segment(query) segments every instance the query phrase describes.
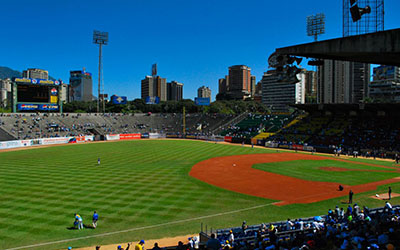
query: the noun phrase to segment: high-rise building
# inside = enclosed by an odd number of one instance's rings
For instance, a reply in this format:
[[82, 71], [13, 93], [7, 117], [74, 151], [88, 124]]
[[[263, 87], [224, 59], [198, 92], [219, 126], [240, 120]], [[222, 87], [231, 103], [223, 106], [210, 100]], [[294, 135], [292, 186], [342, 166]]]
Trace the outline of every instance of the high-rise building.
[[226, 79], [219, 79], [219, 94], [224, 95], [228, 99], [244, 99], [252, 97], [255, 91], [255, 85], [256, 81], [255, 76], [251, 76], [251, 68], [247, 66], [243, 65], [235, 65], [230, 67], [229, 68], [229, 75], [224, 78]]
[[262, 83], [260, 80], [256, 85], [255, 90], [254, 97], [253, 95], [253, 100], [260, 103], [262, 102]]
[[0, 79], [0, 107], [5, 107], [11, 104], [11, 93], [12, 83], [11, 79], [7, 78], [8, 79]]
[[69, 90], [69, 85], [64, 83], [63, 83], [59, 80], [61, 82], [60, 89], [60, 101], [64, 103], [68, 103], [69, 101], [70, 96], [69, 95], [70, 91]]
[[307, 95], [311, 96], [316, 94], [317, 82], [317, 75], [315, 71], [311, 71], [303, 70], [303, 72], [305, 75], [305, 87], [306, 95]]
[[229, 80], [230, 78], [229, 86], [229, 90], [232, 91], [242, 91], [251, 92], [251, 69], [248, 67], [244, 65], [237, 65], [229, 67]]
[[[324, 65], [318, 67], [318, 74], [317, 103], [359, 103], [364, 101], [369, 95], [370, 73], [370, 65], [356, 62], [351, 62], [324, 60]], [[361, 0], [356, 3], [360, 7], [364, 7], [369, 6], [371, 11], [361, 16], [361, 19], [355, 22], [353, 18], [353, 14], [350, 8], [354, 8], [354, 1], [348, 0], [343, 0], [342, 16], [343, 22], [343, 37], [354, 35], [359, 35], [384, 30], [384, 0]], [[334, 86], [327, 86], [332, 83]], [[328, 90], [328, 93], [323, 92]]]
[[48, 80], [49, 78], [48, 71], [40, 69], [34, 68], [29, 68], [31, 69], [24, 70], [23, 73], [23, 77], [25, 78], [42, 79]]
[[317, 102], [322, 104], [327, 103], [339, 104], [358, 103], [362, 102], [369, 94], [368, 88], [370, 71], [368, 64], [349, 62], [328, 60], [324, 60], [324, 65], [318, 67], [318, 77]]
[[83, 70], [78, 70], [76, 71], [70, 71], [70, 77], [69, 82], [70, 80], [69, 89], [69, 100], [72, 101], [91, 101], [93, 100], [92, 79], [92, 74]]
[[370, 98], [371, 98], [377, 101], [384, 102], [400, 102], [400, 67], [392, 66], [381, 66], [373, 68], [373, 80], [370, 85]]
[[304, 104], [305, 98], [305, 86], [304, 82], [305, 78], [304, 74], [299, 74], [298, 76], [301, 80], [297, 84], [283, 82], [279, 80], [280, 76], [274, 69], [269, 71], [265, 72], [261, 81], [262, 87], [262, 103], [266, 105], [271, 109], [275, 111], [287, 111], [290, 104]]
[[211, 89], [209, 87], [203, 86], [199, 88], [198, 89], [197, 93], [198, 91], [197, 97], [200, 98], [210, 98], [211, 101]]
[[183, 99], [183, 85], [184, 84], [173, 81], [168, 83], [167, 84], [167, 100], [178, 101]]
[[308, 71], [304, 69], [302, 72], [304, 75], [305, 89], [306, 103], [316, 103], [317, 83], [317, 72], [313, 71]]
[[141, 82], [141, 97], [142, 99], [146, 99], [148, 97], [159, 97], [160, 101], [166, 101], [167, 99], [167, 89], [166, 78], [162, 78], [159, 76], [146, 76]]
[[254, 96], [256, 89], [256, 78], [255, 76], [251, 76], [250, 81], [250, 89], [251, 97], [255, 97]]
[[219, 89], [219, 93], [226, 93], [228, 90], [229, 80], [229, 76], [225, 76], [225, 78], [223, 78], [219, 79], [219, 84], [218, 82]]

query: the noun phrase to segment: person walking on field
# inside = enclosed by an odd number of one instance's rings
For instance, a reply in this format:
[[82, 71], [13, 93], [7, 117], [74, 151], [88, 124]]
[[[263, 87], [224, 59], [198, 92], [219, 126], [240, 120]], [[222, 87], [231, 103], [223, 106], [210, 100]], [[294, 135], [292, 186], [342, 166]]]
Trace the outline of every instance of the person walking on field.
[[96, 211], [94, 211], [92, 219], [93, 228], [96, 228], [97, 227], [98, 215]]
[[388, 199], [391, 200], [391, 198], [392, 190], [390, 186], [388, 189]]
[[349, 193], [349, 204], [352, 204], [353, 198], [353, 194], [354, 194], [352, 190], [350, 190]]

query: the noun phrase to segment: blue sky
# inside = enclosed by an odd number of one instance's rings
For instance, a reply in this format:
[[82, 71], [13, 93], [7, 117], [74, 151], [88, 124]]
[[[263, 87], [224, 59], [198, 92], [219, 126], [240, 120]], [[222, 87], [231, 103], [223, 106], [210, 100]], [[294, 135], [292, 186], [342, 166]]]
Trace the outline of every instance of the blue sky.
[[[229, 65], [244, 64], [252, 68], [252, 72], [258, 82], [267, 68], [267, 59], [275, 48], [314, 41], [312, 37], [307, 37], [305, 20], [308, 15], [324, 12], [326, 16], [326, 34], [321, 36], [319, 40], [342, 37], [342, 0], [321, 1], [309, 0], [298, 1], [294, 0], [277, 1], [267, 0], [139, 0], [114, 1], [90, 0], [0, 0], [3, 10], [0, 16], [1, 29], [0, 50], [0, 64], [21, 71], [27, 68], [40, 68], [48, 70], [50, 75], [68, 82], [70, 70], [85, 68], [94, 75], [94, 93], [97, 93], [98, 61], [98, 47], [92, 43], [92, 34], [94, 29], [109, 32], [109, 45], [104, 47], [103, 53], [105, 92], [109, 94], [125, 95], [132, 99], [140, 97], [140, 80], [151, 73], [151, 64], [158, 63], [158, 74], [169, 81], [173, 80], [184, 83], [184, 98], [194, 98], [197, 94], [197, 88], [203, 85], [211, 87], [213, 99], [218, 91], [218, 79], [227, 75]], [[385, 0], [385, 29], [400, 28], [400, 19], [397, 12], [400, 8], [400, 0]]]

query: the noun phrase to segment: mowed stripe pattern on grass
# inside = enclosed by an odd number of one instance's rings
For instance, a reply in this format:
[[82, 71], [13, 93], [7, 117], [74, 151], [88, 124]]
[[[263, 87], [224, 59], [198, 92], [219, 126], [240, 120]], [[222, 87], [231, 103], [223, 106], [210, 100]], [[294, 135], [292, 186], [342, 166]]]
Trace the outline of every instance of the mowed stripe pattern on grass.
[[[263, 149], [232, 146], [192, 141], [181, 141], [165, 140], [163, 141], [137, 141], [73, 145], [0, 153], [0, 249], [30, 244], [119, 230], [123, 229], [160, 223], [259, 205], [268, 201], [258, 198], [234, 193], [210, 186], [188, 176], [191, 166], [200, 161], [217, 156], [269, 152]], [[95, 230], [85, 230], [81, 232], [65, 229], [73, 223], [73, 214], [77, 211], [83, 218], [85, 224], [90, 224], [92, 214], [95, 209], [100, 213], [99, 227]], [[97, 166], [97, 157], [101, 157], [101, 165]]]

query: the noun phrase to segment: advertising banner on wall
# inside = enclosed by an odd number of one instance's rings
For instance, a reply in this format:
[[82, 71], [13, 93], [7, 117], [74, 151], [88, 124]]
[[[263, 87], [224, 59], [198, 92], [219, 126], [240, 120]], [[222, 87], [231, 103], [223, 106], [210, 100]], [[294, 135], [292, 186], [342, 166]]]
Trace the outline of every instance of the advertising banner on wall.
[[22, 111], [31, 111], [35, 110], [48, 111], [55, 111], [59, 110], [59, 105], [53, 104], [17, 104], [17, 110]]
[[120, 134], [109, 134], [107, 135], [106, 136], [106, 140], [120, 140]]
[[39, 106], [39, 110], [46, 111], [55, 111], [59, 109], [59, 105], [51, 104], [40, 104]]
[[27, 147], [32, 146], [47, 145], [62, 144], [71, 143], [82, 142], [93, 141], [95, 136], [91, 135], [86, 135], [88, 136], [68, 137], [62, 137], [46, 138], [34, 139], [26, 140], [22, 140], [6, 141], [0, 142], [0, 149], [7, 149], [12, 148]]
[[119, 137], [120, 135], [120, 140], [130, 140], [137, 139], [141, 139], [141, 134], [139, 133], [135, 133], [137, 134], [120, 134]]
[[149, 138], [152, 139], [156, 139], [160, 138], [160, 134], [156, 133], [149, 133]]
[[112, 104], [120, 105], [127, 104], [127, 97], [125, 96], [121, 96], [113, 95], [112, 97], [111, 95], [111, 100]]
[[60, 82], [56, 80], [56, 81], [42, 79], [26, 78], [13, 78], [13, 81], [19, 84], [24, 84], [41, 85], [52, 85], [56, 86], [60, 85]]
[[232, 142], [232, 137], [230, 136], [225, 136], [224, 139], [225, 142]]
[[209, 106], [210, 104], [210, 98], [202, 98], [196, 97], [195, 100], [195, 104], [201, 106]]
[[291, 148], [295, 150], [303, 150], [303, 145], [301, 145], [293, 144]]
[[17, 109], [22, 111], [26, 111], [37, 110], [39, 109], [39, 105], [37, 104], [17, 104]]
[[54, 138], [49, 138], [39, 139], [42, 140], [42, 145], [60, 144], [68, 143], [68, 142], [70, 138], [71, 137], [58, 137]]
[[160, 100], [161, 99], [157, 96], [148, 96], [147, 98], [146, 96], [145, 103], [146, 104], [159, 104]]
[[20, 141], [16, 140], [18, 141], [6, 141], [0, 142], [0, 149], [16, 148], [20, 147], [24, 147], [24, 144]]

